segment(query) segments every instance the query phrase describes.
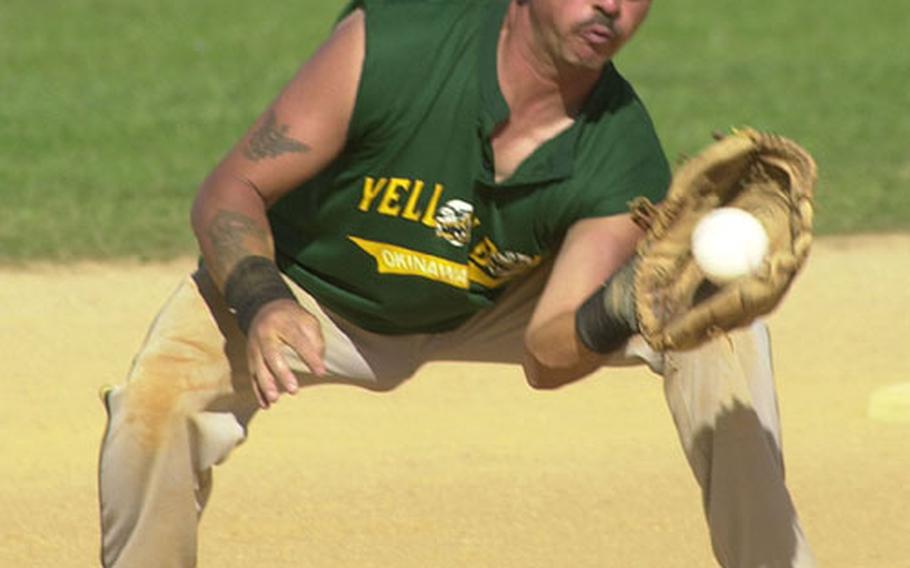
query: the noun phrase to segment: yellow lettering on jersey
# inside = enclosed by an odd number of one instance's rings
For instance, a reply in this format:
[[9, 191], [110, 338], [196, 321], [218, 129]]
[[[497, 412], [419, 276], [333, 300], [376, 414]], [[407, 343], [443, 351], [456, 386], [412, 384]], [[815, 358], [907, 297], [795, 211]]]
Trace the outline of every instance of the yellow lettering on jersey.
[[401, 215], [401, 217], [410, 221], [419, 221], [422, 212], [417, 210], [416, 205], [424, 187], [424, 182], [421, 180], [415, 180], [414, 185], [410, 192], [409, 198]]
[[383, 190], [388, 182], [388, 178], [379, 178], [379, 180], [375, 180], [374, 178], [368, 176], [364, 178], [363, 193], [362, 198], [358, 206], [358, 210], [365, 212], [369, 211], [371, 204], [375, 199]]
[[374, 258], [377, 264], [377, 272], [381, 274], [391, 274], [416, 276], [439, 282], [462, 289], [467, 289], [469, 285], [467, 266], [439, 257], [393, 245], [364, 239], [352, 236], [347, 236], [351, 241]]
[[402, 178], [391, 178], [391, 179], [380, 202], [377, 212], [384, 215], [397, 217], [401, 210], [399, 190], [408, 190], [410, 186], [410, 180]]
[[[397, 217], [414, 222], [419, 222], [432, 229], [436, 229], [436, 211], [445, 188], [442, 184], [435, 184], [433, 191], [424, 210], [419, 206], [425, 185], [424, 180], [403, 178], [376, 178], [365, 176], [364, 178], [361, 198], [357, 207], [361, 212], [369, 212], [375, 205], [375, 212], [385, 216]], [[405, 192], [407, 197], [405, 202]]]
[[444, 188], [442, 184], [437, 183], [435, 186], [434, 191], [422, 220], [422, 223], [426, 226], [435, 229], [436, 227], [435, 214], [436, 216], [436, 210]]

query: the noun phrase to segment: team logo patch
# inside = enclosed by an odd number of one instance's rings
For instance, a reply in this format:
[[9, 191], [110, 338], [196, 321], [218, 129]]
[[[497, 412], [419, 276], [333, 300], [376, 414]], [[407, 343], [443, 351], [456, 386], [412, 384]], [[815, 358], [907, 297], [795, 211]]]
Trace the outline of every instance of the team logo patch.
[[469, 257], [469, 279], [487, 288], [496, 288], [502, 286], [513, 278], [526, 272], [537, 265], [542, 261], [542, 257], [538, 255], [533, 256], [514, 251], [502, 251], [489, 237], [485, 237], [476, 244]]
[[457, 199], [448, 201], [438, 209], [435, 216], [436, 228], [436, 236], [443, 238], [451, 244], [457, 247], [462, 247], [468, 244], [471, 238], [471, 230], [474, 223], [473, 204]]
[[530, 267], [536, 265], [539, 260], [518, 252], [510, 251], [497, 251], [490, 256], [489, 264], [486, 267], [487, 272], [494, 278], [499, 279], [512, 277], [525, 271]]

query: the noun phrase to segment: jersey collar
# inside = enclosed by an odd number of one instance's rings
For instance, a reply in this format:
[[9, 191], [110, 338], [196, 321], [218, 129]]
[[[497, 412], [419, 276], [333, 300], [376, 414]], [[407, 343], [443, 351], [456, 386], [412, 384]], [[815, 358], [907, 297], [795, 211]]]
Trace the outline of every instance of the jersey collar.
[[614, 94], [618, 92], [620, 77], [612, 62], [607, 64], [573, 125], [555, 137], [544, 143], [521, 164], [511, 177], [499, 183], [495, 182], [493, 155], [490, 139], [495, 127], [508, 119], [510, 112], [499, 85], [497, 62], [498, 39], [510, 0], [496, 0], [491, 3], [483, 31], [480, 49], [479, 75], [480, 83], [480, 110], [478, 118], [478, 133], [481, 138], [484, 155], [479, 179], [486, 185], [500, 187], [523, 186], [564, 180], [573, 174], [576, 144], [587, 123], [600, 119], [609, 108]]

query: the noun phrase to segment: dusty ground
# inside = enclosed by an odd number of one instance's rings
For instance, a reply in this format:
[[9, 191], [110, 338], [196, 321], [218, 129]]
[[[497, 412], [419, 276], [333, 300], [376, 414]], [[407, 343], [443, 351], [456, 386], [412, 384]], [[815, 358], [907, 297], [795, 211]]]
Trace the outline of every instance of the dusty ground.
[[[202, 523], [201, 567], [295, 566], [342, 567], [695, 567], [712, 565], [697, 489], [683, 458], [657, 381], [640, 370], [612, 371], [554, 393], [527, 390], [516, 368], [438, 365], [394, 393], [379, 395], [338, 387], [317, 388], [258, 417], [250, 441], [216, 472], [216, 490]], [[910, 567], [910, 423], [871, 421], [866, 413], [869, 396], [879, 387], [910, 381], [910, 235], [823, 240], [816, 245], [810, 265], [772, 321], [790, 486], [822, 567]], [[157, 307], [192, 264], [190, 259], [162, 265], [42, 267], [0, 270], [0, 350], [6, 370], [0, 413], [0, 566], [79, 567], [97, 565], [96, 458], [105, 417], [95, 394], [98, 384], [120, 381]]]

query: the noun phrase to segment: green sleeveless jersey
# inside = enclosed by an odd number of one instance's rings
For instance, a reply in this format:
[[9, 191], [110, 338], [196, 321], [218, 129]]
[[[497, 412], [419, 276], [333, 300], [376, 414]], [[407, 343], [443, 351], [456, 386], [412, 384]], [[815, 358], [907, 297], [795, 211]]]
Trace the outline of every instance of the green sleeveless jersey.
[[508, 4], [507, 0], [362, 0], [351, 3], [346, 12], [363, 6], [366, 16], [366, 55], [345, 150], [324, 171], [284, 197], [269, 212], [280, 268], [324, 306], [367, 330], [388, 334], [438, 332], [452, 329], [493, 302], [510, 281], [555, 253], [568, 228], [579, 219], [627, 213], [627, 203], [640, 194], [656, 201], [663, 197], [670, 180], [670, 169], [646, 111], [629, 84], [609, 64], [571, 127], [544, 143], [506, 180], [496, 183], [490, 137], [496, 126], [507, 120], [509, 110], [498, 85], [496, 59], [499, 32]]

